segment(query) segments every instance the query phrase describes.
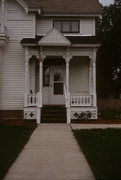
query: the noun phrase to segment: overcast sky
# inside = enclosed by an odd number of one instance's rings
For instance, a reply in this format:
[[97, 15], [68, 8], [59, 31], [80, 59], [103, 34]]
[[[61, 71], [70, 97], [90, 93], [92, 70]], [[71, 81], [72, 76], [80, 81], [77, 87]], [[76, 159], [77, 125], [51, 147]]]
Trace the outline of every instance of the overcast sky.
[[113, 3], [114, 0], [99, 0], [100, 2], [101, 3], [105, 6], [110, 4]]

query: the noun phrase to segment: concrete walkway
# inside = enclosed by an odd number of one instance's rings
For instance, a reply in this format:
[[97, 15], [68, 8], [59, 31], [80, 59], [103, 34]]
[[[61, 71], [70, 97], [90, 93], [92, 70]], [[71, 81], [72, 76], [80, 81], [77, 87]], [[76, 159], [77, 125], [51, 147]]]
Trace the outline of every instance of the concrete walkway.
[[40, 124], [34, 132], [30, 139], [30, 140], [18, 157], [15, 162], [9, 170], [7, 174], [4, 179], [5, 180], [93, 180], [95, 179], [93, 174], [82, 152], [81, 152], [79, 147], [74, 137], [70, 126], [66, 124]]

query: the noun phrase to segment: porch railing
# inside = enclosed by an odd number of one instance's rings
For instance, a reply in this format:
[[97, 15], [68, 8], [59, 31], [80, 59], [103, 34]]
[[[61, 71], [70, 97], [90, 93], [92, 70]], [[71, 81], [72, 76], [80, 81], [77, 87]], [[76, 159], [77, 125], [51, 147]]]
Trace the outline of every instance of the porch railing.
[[25, 99], [24, 106], [27, 107], [42, 107], [42, 94], [43, 93], [39, 92], [35, 94], [31, 93], [33, 94], [25, 94]]
[[92, 106], [93, 104], [93, 99], [92, 95], [71, 95], [70, 102], [71, 106]]
[[30, 107], [34, 106], [37, 106], [38, 104], [38, 95], [36, 94], [29, 94], [28, 97], [28, 106], [32, 106]]
[[[67, 93], [65, 86], [64, 89], [65, 101], [66, 107], [71, 107], [69, 106], [75, 107], [80, 106], [78, 107], [88, 106], [92, 106], [93, 104], [93, 96], [91, 95], [72, 95], [71, 93], [71, 96], [69, 92]], [[28, 106], [31, 107], [42, 107], [42, 93], [38, 92], [40, 93], [34, 94], [27, 94], [25, 97], [25, 103], [28, 108]]]

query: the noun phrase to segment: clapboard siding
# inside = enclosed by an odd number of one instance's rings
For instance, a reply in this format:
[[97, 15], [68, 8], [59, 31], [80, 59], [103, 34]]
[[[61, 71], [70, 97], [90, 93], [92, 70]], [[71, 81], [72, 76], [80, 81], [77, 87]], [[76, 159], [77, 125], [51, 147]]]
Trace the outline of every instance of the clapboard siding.
[[0, 47], [0, 110], [1, 108], [1, 91], [2, 83], [1, 85], [2, 80], [1, 75], [2, 65], [1, 67], [2, 63], [2, 49]]
[[32, 21], [30, 20], [25, 21], [24, 19], [24, 21], [22, 20], [18, 21], [8, 21], [7, 23], [8, 31], [8, 35], [10, 38], [11, 39], [22, 39], [24, 37], [33, 37], [32, 28]]
[[46, 34], [51, 28], [52, 30], [53, 24], [53, 19], [51, 18], [39, 18], [38, 16], [37, 21], [37, 32], [38, 36], [40, 34]]
[[[91, 18], [93, 19], [89, 18], [91, 19], [83, 18], [84, 19], [80, 18], [82, 19], [77, 18], [77, 20], [80, 20], [80, 34], [83, 35], [95, 35], [95, 19]], [[38, 35], [45, 34], [51, 29], [53, 28], [53, 19], [51, 18], [46, 18], [48, 17], [43, 18], [39, 18], [38, 16], [37, 21], [37, 33]], [[71, 19], [75, 20], [75, 18], [70, 18], [72, 19], [68, 18], [66, 18], [64, 19], [73, 20]], [[57, 19], [61, 20], [63, 19], [57, 18], [54, 19], [58, 20]]]
[[20, 6], [16, 1], [10, 0], [8, 2], [7, 0], [6, 9], [6, 20], [7, 32], [10, 39], [20, 39], [20, 40], [24, 37], [35, 37], [35, 15], [29, 14], [29, 15], [25, 13], [25, 10], [21, 7]]
[[88, 59], [83, 57], [78, 57], [80, 58], [73, 58], [70, 63], [70, 90], [71, 93], [88, 93], [89, 91], [89, 61]]
[[95, 33], [95, 19], [81, 19], [80, 22], [80, 33], [83, 35], [93, 35], [94, 37]]
[[3, 53], [4, 59], [2, 63], [2, 79], [1, 98], [1, 109], [8, 110], [18, 109], [19, 110], [23, 109], [24, 101], [24, 95], [25, 77], [25, 64], [24, 55], [24, 51], [19, 42], [9, 42], [4, 52]]
[[0, 2], [0, 24], [1, 22], [1, 0]]

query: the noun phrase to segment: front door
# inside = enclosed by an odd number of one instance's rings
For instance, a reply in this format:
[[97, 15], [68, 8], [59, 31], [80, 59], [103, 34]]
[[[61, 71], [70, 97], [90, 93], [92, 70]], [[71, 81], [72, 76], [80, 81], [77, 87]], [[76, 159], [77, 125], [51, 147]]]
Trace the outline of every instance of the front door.
[[52, 66], [50, 72], [50, 104], [59, 104], [57, 105], [65, 104], [64, 95], [64, 83], [65, 79], [64, 76], [65, 78], [64, 67], [62, 66]]

